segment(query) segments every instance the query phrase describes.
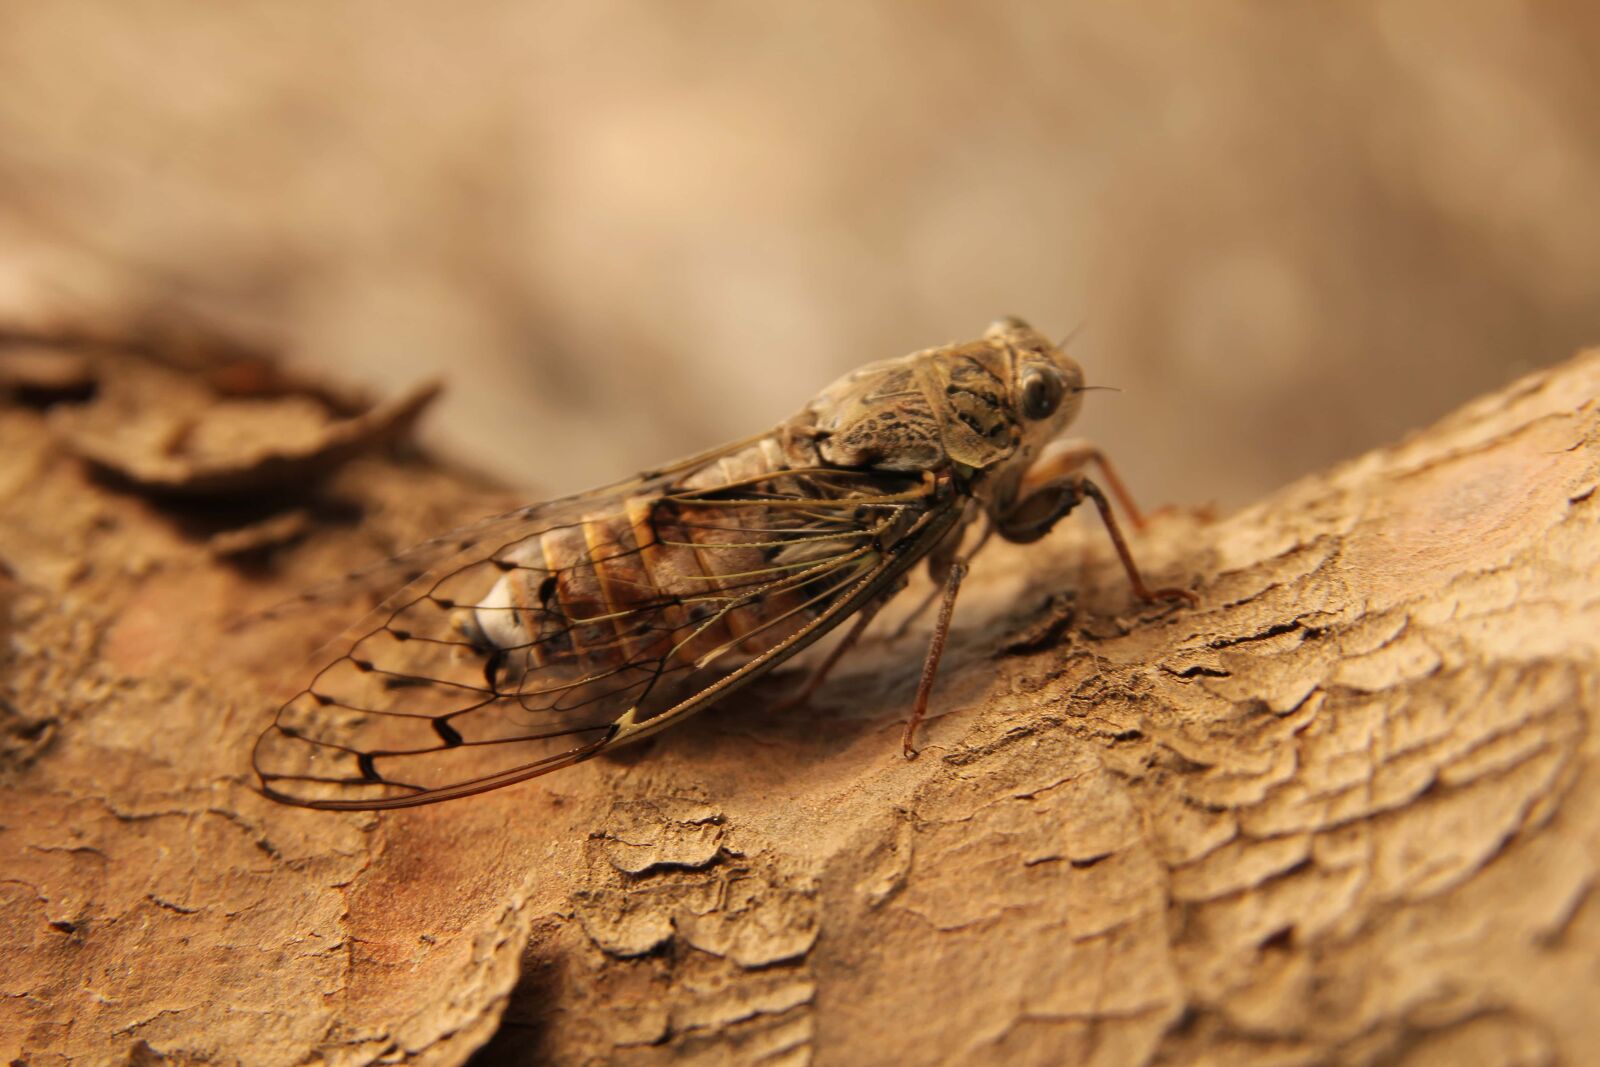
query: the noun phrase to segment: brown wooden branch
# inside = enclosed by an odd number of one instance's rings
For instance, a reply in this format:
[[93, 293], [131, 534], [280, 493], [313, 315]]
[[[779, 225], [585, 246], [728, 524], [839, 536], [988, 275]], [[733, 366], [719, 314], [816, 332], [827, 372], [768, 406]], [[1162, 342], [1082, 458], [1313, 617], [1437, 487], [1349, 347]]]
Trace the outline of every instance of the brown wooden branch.
[[[321, 618], [233, 634], [222, 623], [507, 500], [425, 460], [339, 456], [322, 490], [228, 503], [149, 497], [75, 456], [70, 419], [30, 394], [0, 412], [0, 596], [11, 634], [0, 704], [0, 1059], [30, 1062], [459, 1063], [487, 1041], [482, 1063], [1081, 1063], [1085, 1064], [1586, 1063], [1600, 1061], [1600, 785], [1593, 729], [1600, 693], [1600, 354], [1594, 351], [1478, 401], [1410, 440], [1296, 484], [1222, 522], [1166, 513], [1134, 545], [1151, 581], [1197, 588], [1198, 609], [1140, 608], [1097, 529], [1086, 521], [1033, 546], [987, 549], [968, 579], [918, 761], [900, 759], [898, 739], [922, 654], [916, 639], [865, 641], [809, 706], [773, 717], [789, 674], [634, 750], [474, 800], [380, 817], [327, 815], [274, 806], [249, 789], [246, 750], [270, 711], [270, 685], [311, 649]], [[99, 394], [195, 414], [216, 398], [194, 376], [134, 354], [95, 351]]]

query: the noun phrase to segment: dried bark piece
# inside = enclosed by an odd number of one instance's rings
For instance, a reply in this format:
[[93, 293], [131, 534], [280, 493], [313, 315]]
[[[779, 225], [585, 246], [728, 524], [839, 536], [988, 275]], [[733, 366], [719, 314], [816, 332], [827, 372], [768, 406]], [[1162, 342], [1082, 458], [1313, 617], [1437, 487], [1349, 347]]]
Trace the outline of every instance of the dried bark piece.
[[283, 490], [322, 478], [355, 456], [404, 436], [441, 389], [434, 382], [353, 418], [330, 418], [324, 406], [308, 398], [293, 396], [270, 400], [219, 400], [198, 411], [149, 410], [107, 400], [56, 422], [56, 430], [68, 447], [95, 467], [144, 492], [166, 496], [234, 496]]
[[256, 398], [298, 396], [313, 398], [341, 417], [359, 416], [373, 405], [350, 387], [329, 381], [303, 367], [284, 366], [276, 346], [263, 339], [249, 339], [233, 331], [187, 316], [179, 316], [160, 309], [132, 313], [120, 306], [94, 321], [79, 309], [72, 315], [39, 316], [32, 321], [17, 318], [13, 308], [0, 328], [0, 345], [52, 351], [89, 357], [136, 357], [193, 379], [218, 395]]
[[201, 368], [199, 373], [207, 385], [220, 396], [244, 398], [263, 398], [297, 396], [314, 398], [329, 410], [342, 417], [358, 416], [372, 407], [371, 403], [353, 390], [327, 381], [300, 368], [288, 368], [266, 354], [239, 354]]
[[23, 403], [38, 406], [63, 401], [85, 400], [94, 394], [97, 383], [97, 374], [91, 361], [81, 353], [35, 344], [0, 345], [0, 395], [10, 394]]
[[311, 511], [303, 508], [293, 508], [247, 526], [221, 531], [207, 539], [207, 548], [215, 557], [235, 559], [258, 554], [270, 549], [281, 547], [310, 533], [315, 525]]

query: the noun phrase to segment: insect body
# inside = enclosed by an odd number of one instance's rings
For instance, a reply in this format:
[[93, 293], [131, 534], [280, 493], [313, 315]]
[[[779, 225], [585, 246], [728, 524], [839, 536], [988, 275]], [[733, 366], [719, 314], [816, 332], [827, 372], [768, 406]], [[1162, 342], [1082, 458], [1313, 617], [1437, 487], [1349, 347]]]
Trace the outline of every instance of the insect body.
[[851, 632], [814, 674], [809, 692], [923, 559], [943, 590], [941, 610], [904, 743], [907, 756], [927, 702], [965, 565], [961, 536], [974, 519], [1010, 541], [1035, 541], [1086, 497], [1098, 506], [1139, 596], [1191, 600], [1187, 591], [1145, 589], [1099, 488], [1081, 473], [1086, 462], [1098, 460], [1116, 492], [1121, 487], [1096, 450], [1079, 447], [1040, 457], [1078, 412], [1085, 387], [1078, 364], [1025, 324], [1012, 318], [995, 323], [981, 339], [868, 365], [839, 380], [776, 430], [603, 489], [510, 513], [433, 544], [446, 558], [397, 593], [319, 665], [310, 683], [282, 707], [254, 750], [262, 790], [279, 800], [328, 810], [401, 807], [464, 796], [546, 773], [661, 729], [751, 682], [851, 618]]

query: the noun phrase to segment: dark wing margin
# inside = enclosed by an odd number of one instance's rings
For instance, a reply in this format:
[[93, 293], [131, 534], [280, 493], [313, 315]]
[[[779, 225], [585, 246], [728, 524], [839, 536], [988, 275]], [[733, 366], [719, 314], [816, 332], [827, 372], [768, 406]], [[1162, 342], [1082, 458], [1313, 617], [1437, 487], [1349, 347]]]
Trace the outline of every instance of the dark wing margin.
[[328, 810], [401, 808], [464, 797], [548, 773], [664, 727], [747, 684], [819, 639], [887, 589], [961, 519], [963, 499], [935, 476], [821, 468], [708, 479], [681, 465], [610, 490], [530, 508], [479, 525], [484, 534], [403, 588], [312, 663], [310, 682], [282, 705], [254, 748], [253, 762], [262, 792], [284, 803]]

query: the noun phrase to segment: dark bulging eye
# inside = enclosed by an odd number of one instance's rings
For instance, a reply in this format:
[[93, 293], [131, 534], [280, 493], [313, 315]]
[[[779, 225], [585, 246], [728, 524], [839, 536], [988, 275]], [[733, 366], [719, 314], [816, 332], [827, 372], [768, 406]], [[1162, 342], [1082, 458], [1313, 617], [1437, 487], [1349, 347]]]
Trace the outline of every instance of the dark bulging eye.
[[1064, 384], [1060, 376], [1049, 368], [1038, 368], [1027, 371], [1022, 380], [1022, 412], [1027, 418], [1035, 420], [1046, 418], [1055, 413], [1064, 395]]

